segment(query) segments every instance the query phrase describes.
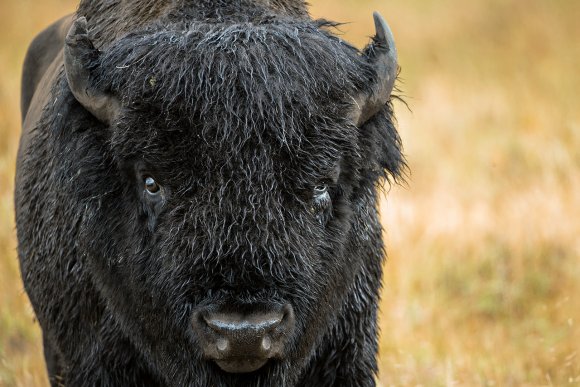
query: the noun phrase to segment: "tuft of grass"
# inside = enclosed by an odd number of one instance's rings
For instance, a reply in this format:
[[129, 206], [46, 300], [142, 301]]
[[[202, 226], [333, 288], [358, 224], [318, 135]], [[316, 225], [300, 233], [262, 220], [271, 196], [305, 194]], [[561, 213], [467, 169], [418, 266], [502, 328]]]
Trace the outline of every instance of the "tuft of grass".
[[[531, 0], [479, 0], [464, 2], [449, 0], [312, 0], [312, 15], [347, 23], [340, 27], [346, 39], [362, 47], [373, 33], [372, 10], [379, 10], [390, 23], [397, 41], [402, 69], [400, 86], [412, 111], [399, 103], [395, 107], [412, 174], [407, 188], [394, 187], [381, 205], [389, 258], [385, 268], [385, 283], [381, 305], [380, 382], [384, 386], [497, 386], [580, 385], [580, 216], [580, 113], [576, 91], [580, 90], [580, 46], [576, 41], [580, 33], [580, 2]], [[28, 42], [45, 26], [76, 7], [76, 1], [67, 0], [0, 2], [0, 124], [0, 386], [46, 386], [40, 333], [21, 285], [16, 258], [12, 197], [16, 149], [20, 130], [19, 103], [20, 68]]]

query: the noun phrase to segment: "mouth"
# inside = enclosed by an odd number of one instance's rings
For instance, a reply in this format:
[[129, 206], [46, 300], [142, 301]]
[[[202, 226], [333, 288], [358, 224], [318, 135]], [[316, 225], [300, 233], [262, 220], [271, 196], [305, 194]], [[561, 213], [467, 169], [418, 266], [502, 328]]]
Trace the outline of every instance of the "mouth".
[[230, 373], [248, 373], [256, 371], [263, 367], [268, 361], [268, 359], [254, 358], [229, 358], [231, 359], [215, 360], [215, 363], [224, 371]]

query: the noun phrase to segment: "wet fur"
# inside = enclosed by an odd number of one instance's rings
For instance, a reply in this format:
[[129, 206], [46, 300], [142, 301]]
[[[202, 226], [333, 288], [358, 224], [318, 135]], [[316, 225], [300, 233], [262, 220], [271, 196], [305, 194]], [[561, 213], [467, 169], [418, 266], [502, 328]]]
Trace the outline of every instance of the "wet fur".
[[[19, 154], [16, 199], [19, 252], [24, 283], [43, 330], [47, 363], [52, 384], [115, 386], [373, 386], [377, 365], [377, 305], [384, 254], [376, 205], [379, 182], [396, 180], [405, 166], [390, 104], [360, 129], [352, 125], [347, 115], [357, 91], [369, 88], [376, 76], [363, 58], [373, 49], [372, 43], [363, 54], [332, 34], [329, 22], [309, 20], [303, 3], [290, 1], [254, 2], [204, 1], [156, 2], [147, 8], [147, 1], [107, 2], [82, 2], [78, 14], [88, 16], [91, 33], [103, 53], [91, 59], [95, 85], [121, 99], [124, 109], [110, 129], [97, 121], [73, 98], [61, 69], [51, 88], [52, 101], [30, 125], [30, 135]], [[191, 312], [200, 305], [220, 304], [241, 310], [259, 302], [290, 302], [296, 311], [297, 329], [290, 341], [287, 358], [250, 375], [228, 375], [201, 358], [190, 325]], [[311, 188], [323, 181], [332, 185], [332, 206], [322, 218], [311, 213]], [[153, 174], [164, 188], [163, 201], [153, 205], [143, 199], [141, 173]]]

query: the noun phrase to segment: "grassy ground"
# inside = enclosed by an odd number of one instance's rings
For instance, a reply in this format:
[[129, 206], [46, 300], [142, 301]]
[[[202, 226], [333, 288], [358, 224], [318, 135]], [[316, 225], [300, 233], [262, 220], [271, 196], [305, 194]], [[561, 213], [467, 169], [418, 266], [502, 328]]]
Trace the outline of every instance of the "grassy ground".
[[[580, 2], [572, 0], [397, 0], [385, 1], [337, 0], [312, 0], [312, 14], [350, 23], [342, 27], [346, 38], [361, 46], [372, 32], [371, 10], [378, 9], [387, 17], [396, 35], [403, 69], [401, 87], [412, 112], [401, 104], [396, 107], [412, 174], [407, 187], [393, 187], [382, 208], [389, 254], [381, 312], [380, 381], [385, 386], [549, 386], [580, 385], [580, 108], [579, 104], [580, 32]], [[46, 386], [41, 351], [39, 330], [23, 293], [16, 260], [12, 200], [14, 161], [19, 133], [18, 90], [20, 68], [26, 45], [43, 26], [76, 6], [73, 0], [22, 0], [0, 2], [0, 386]]]

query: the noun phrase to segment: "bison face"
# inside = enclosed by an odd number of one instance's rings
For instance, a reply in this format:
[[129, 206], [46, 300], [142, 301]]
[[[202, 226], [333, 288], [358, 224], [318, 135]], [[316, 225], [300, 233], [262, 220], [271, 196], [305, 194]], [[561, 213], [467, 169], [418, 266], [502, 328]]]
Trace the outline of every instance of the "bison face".
[[[396, 58], [391, 35], [383, 21], [377, 16], [377, 37], [363, 54], [325, 31], [322, 24], [295, 22], [266, 24], [162, 26], [124, 37], [102, 52], [97, 52], [88, 38], [84, 19], [76, 22], [68, 35], [65, 62], [67, 80], [92, 135], [78, 156], [79, 170], [90, 171], [75, 192], [85, 207], [80, 240], [94, 281], [111, 317], [111, 323], [127, 336], [153, 369], [170, 384], [221, 385], [224, 381], [274, 385], [294, 384], [336, 322], [347, 297], [354, 294], [362, 306], [378, 291], [382, 253], [381, 234], [375, 207], [377, 181], [388, 172], [395, 177], [402, 160], [388, 102], [395, 76]], [[88, 111], [102, 123], [88, 119]]]

